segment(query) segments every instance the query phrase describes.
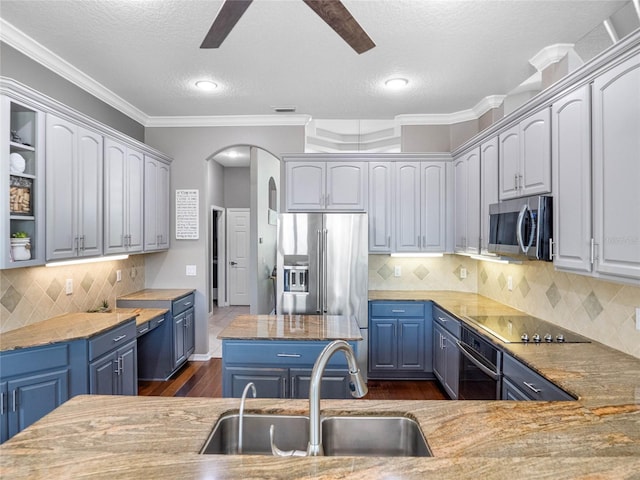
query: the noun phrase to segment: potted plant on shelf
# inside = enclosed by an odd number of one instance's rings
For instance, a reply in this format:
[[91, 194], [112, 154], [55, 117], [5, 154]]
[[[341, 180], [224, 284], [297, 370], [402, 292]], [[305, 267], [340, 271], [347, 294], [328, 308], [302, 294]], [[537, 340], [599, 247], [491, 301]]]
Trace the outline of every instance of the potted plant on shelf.
[[111, 312], [111, 310], [108, 302], [105, 298], [98, 307], [89, 310], [86, 312], [91, 313], [106, 313]]
[[12, 257], [14, 261], [31, 260], [31, 247], [30, 238], [26, 232], [20, 231], [21, 232], [16, 232], [11, 235], [10, 242]]

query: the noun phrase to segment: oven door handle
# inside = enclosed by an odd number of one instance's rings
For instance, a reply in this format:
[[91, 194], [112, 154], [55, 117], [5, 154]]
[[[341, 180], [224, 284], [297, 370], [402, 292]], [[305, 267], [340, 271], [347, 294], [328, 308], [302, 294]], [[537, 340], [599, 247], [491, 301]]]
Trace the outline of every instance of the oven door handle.
[[493, 380], [497, 382], [500, 378], [500, 374], [492, 370], [480, 362], [473, 354], [465, 344], [458, 340], [456, 340], [457, 345], [461, 353], [483, 372]]

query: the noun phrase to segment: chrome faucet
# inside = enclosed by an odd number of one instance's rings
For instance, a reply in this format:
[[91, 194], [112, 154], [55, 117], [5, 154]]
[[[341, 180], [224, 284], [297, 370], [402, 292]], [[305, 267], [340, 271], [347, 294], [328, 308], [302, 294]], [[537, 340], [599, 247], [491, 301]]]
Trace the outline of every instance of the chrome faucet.
[[316, 456], [323, 455], [320, 415], [320, 401], [321, 381], [326, 365], [334, 353], [340, 350], [344, 352], [348, 365], [351, 378], [350, 387], [352, 396], [356, 398], [360, 398], [367, 394], [368, 390], [360, 371], [353, 351], [350, 345], [344, 340], [335, 340], [327, 345], [320, 354], [317, 359], [312, 370], [309, 395], [309, 430], [310, 434], [307, 452], [307, 456]]
[[249, 389], [253, 390], [252, 391], [253, 397], [256, 398], [256, 390], [255, 386], [253, 382], [248, 382], [245, 387], [242, 394], [239, 413], [239, 421], [238, 444], [238, 454], [242, 454], [243, 442], [243, 419], [245, 403], [246, 399]]

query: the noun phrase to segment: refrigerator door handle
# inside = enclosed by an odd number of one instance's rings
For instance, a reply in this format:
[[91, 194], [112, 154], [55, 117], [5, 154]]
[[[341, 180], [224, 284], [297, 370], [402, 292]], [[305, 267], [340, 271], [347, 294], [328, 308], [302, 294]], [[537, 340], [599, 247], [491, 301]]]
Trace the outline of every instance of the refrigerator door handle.
[[322, 307], [323, 313], [327, 313], [327, 257], [328, 235], [328, 230], [324, 228], [323, 233], [323, 244], [322, 248], [323, 256], [323, 280]]
[[322, 273], [322, 255], [321, 257], [322, 245], [321, 230], [318, 229], [316, 233], [317, 233], [316, 246], [316, 260], [317, 264], [316, 275], [316, 313], [321, 313], [323, 308], [321, 295], [322, 287], [321, 289]]

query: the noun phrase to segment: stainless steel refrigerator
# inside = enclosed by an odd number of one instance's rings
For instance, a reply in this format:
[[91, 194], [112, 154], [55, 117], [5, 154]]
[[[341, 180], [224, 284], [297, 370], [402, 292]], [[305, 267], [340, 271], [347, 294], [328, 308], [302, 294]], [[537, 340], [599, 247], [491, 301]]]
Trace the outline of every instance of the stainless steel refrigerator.
[[358, 344], [358, 358], [362, 372], [367, 372], [368, 312], [368, 223], [366, 214], [318, 213], [301, 213], [297, 214], [280, 214], [278, 218], [277, 253], [277, 314], [319, 314], [342, 315], [355, 317], [364, 340]]

